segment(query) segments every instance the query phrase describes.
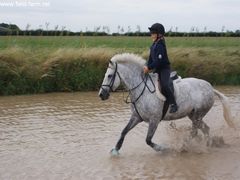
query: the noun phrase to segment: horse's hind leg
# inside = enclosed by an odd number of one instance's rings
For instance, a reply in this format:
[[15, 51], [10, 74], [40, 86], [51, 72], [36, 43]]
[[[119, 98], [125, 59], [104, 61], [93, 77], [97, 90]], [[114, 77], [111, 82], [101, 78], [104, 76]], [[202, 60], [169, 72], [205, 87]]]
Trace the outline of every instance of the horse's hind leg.
[[191, 133], [192, 137], [193, 137], [197, 136], [198, 130], [199, 128], [202, 131], [206, 138], [207, 137], [209, 136], [209, 131], [210, 129], [208, 125], [202, 120], [203, 118], [206, 114], [206, 112], [202, 113], [198, 112], [194, 112], [194, 110], [189, 116], [190, 120], [191, 118], [192, 124], [192, 129]]
[[209, 131], [210, 129], [208, 125], [201, 119], [194, 119], [196, 120], [192, 120], [192, 130], [191, 134], [193, 138], [194, 137], [197, 135], [197, 130], [200, 129], [203, 133], [205, 137], [208, 137], [209, 135]]

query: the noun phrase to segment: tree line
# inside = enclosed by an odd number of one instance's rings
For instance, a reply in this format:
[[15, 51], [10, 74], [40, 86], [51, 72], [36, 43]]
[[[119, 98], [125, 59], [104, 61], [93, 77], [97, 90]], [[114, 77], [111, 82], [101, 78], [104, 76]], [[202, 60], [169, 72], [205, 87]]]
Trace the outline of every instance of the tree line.
[[[41, 27], [35, 30], [31, 30], [30, 28], [30, 24], [27, 24], [26, 28], [25, 30], [21, 30], [17, 25], [13, 24], [0, 23], [0, 36], [150, 36], [149, 32], [142, 32], [139, 25], [138, 27], [137, 25], [137, 31], [133, 32], [132, 31], [130, 26], [128, 26], [128, 28], [127, 32], [125, 32], [123, 27], [119, 26], [118, 27], [118, 31], [113, 33], [110, 33], [110, 31], [109, 27], [105, 26], [101, 27], [95, 27], [93, 31], [89, 31], [87, 28], [85, 32], [82, 31], [76, 32], [75, 32], [68, 30], [67, 31], [65, 26], [60, 27], [58, 26], [54, 26], [54, 30], [48, 30], [49, 24], [50, 23], [45, 23], [46, 30]], [[167, 32], [166, 31], [166, 36], [173, 37], [227, 37], [240, 37], [240, 30], [232, 31], [224, 31], [225, 27], [223, 27], [221, 32], [209, 31], [207, 31], [205, 27], [203, 32], [201, 32], [196, 28], [191, 28], [190, 32], [178, 32], [177, 28], [173, 31], [172, 28]]]

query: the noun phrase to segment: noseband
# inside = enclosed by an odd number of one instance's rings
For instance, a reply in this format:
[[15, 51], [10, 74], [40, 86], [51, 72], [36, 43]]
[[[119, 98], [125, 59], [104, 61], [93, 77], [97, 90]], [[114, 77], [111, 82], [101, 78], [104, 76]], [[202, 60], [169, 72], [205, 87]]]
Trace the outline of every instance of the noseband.
[[117, 74], [120, 80], [121, 78], [118, 71], [118, 64], [116, 63], [115, 62], [116, 66], [116, 67], [111, 80], [109, 84], [103, 84], [101, 87], [102, 90], [105, 91], [107, 90], [102, 87], [108, 87], [112, 93], [114, 90], [113, 91], [113, 87], [116, 77]]

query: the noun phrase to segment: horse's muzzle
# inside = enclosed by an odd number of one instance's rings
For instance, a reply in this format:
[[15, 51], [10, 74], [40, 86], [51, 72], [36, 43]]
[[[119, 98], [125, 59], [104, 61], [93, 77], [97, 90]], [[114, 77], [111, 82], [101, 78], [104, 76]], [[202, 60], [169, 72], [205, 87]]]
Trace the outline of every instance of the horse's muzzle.
[[99, 98], [100, 96], [101, 100], [107, 100], [109, 98], [110, 94], [104, 91], [103, 91], [99, 93]]

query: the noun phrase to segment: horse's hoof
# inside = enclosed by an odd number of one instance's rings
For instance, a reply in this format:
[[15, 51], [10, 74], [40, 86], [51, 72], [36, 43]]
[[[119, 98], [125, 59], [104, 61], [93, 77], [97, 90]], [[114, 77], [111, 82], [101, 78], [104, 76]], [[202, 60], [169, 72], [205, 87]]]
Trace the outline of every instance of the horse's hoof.
[[118, 150], [117, 150], [114, 148], [113, 148], [110, 153], [111, 153], [112, 156], [118, 156], [119, 154]]
[[221, 147], [226, 145], [224, 141], [223, 137], [213, 136], [211, 139], [211, 143], [208, 143], [208, 146], [215, 147]]
[[169, 150], [169, 148], [165, 145], [160, 145], [162, 146], [158, 145], [155, 145], [154, 148], [155, 151], [160, 152], [158, 151], [164, 152]]

